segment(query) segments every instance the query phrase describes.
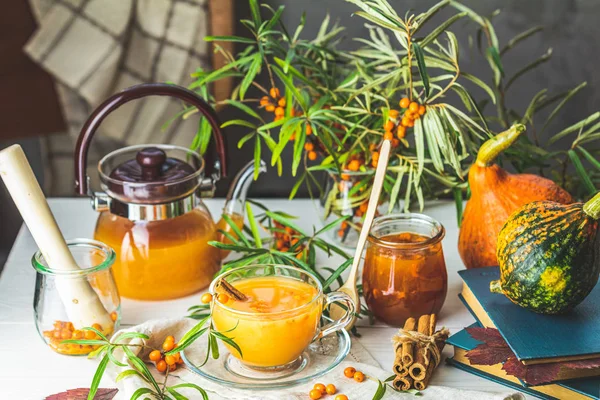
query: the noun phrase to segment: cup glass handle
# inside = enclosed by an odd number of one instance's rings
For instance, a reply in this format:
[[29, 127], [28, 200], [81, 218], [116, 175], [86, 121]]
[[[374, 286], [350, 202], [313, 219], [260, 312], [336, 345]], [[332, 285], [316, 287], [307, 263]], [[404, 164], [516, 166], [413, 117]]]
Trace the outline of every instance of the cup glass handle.
[[353, 320], [356, 308], [355, 304], [352, 298], [345, 293], [336, 291], [325, 295], [325, 300], [324, 309], [333, 303], [340, 303], [345, 307], [346, 311], [342, 317], [325, 325], [318, 331], [313, 340], [320, 339], [330, 334], [343, 329]]

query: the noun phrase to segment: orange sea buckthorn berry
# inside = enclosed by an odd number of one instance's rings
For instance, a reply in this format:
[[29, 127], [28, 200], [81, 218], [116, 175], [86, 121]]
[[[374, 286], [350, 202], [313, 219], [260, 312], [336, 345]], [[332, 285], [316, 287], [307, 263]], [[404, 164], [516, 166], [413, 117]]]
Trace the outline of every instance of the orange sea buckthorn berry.
[[309, 396], [311, 400], [319, 400], [322, 396], [322, 395], [321, 391], [314, 389], [309, 392]]
[[310, 151], [308, 154], [308, 156], [309, 160], [313, 161], [317, 159], [317, 153], [313, 151]]
[[405, 97], [400, 100], [399, 105], [402, 108], [408, 108], [410, 103], [410, 101], [409, 99]]
[[312, 151], [314, 149], [314, 145], [312, 143], [308, 142], [306, 144], [305, 142], [304, 149], [307, 151]]
[[156, 369], [160, 372], [165, 372], [167, 368], [167, 364], [166, 364], [165, 360], [159, 360], [156, 364]]
[[284, 108], [282, 107], [277, 107], [275, 110], [275, 115], [278, 116], [284, 116], [285, 112]]
[[313, 132], [311, 125], [306, 125], [306, 135], [311, 135]]
[[286, 105], [286, 99], [284, 98], [280, 98], [282, 99], [279, 99], [277, 104], [281, 107], [285, 107]]
[[263, 106], [265, 106], [269, 104], [270, 102], [269, 98], [267, 97], [269, 96], [263, 96], [260, 101], [260, 105]]
[[344, 376], [346, 376], [348, 378], [353, 378], [354, 374], [356, 373], [356, 369], [352, 367], [348, 367], [344, 369]]
[[326, 387], [325, 385], [321, 383], [318, 383], [314, 385], [313, 389], [321, 392], [321, 394], [325, 394], [326, 392]]
[[270, 104], [266, 105], [265, 109], [266, 111], [271, 112], [275, 111], [275, 106], [273, 104]]
[[393, 119], [396, 119], [398, 117], [399, 113], [399, 111], [394, 109], [391, 109], [388, 114], [389, 117]]
[[226, 304], [229, 300], [230, 299], [228, 295], [224, 293], [220, 294], [219, 294], [217, 298], [218, 301], [223, 304]]
[[410, 125], [411, 121], [411, 119], [407, 117], [403, 117], [401, 121], [401, 125], [405, 127], [408, 127]]
[[387, 132], [383, 135], [383, 139], [386, 140], [392, 140], [394, 136], [392, 132], [389, 131]]
[[344, 230], [340, 229], [339, 231], [338, 229], [338, 236], [343, 237], [344, 235]]
[[[278, 121], [283, 119], [285, 117], [281, 116], [275, 116], [274, 121]], [[291, 140], [293, 140], [292, 138]]]
[[408, 123], [408, 127], [414, 127], [414, 126], [415, 123], [413, 119], [410, 119]]
[[422, 116], [423, 115], [425, 114], [426, 110], [426, 109], [424, 105], [420, 105], [418, 109], [418, 114]]
[[168, 364], [169, 372], [172, 372], [176, 370], [177, 366], [176, 362], [175, 364], [169, 365]]
[[96, 338], [96, 334], [95, 332], [90, 330], [86, 330], [84, 334], [85, 339], [91, 340]]
[[159, 361], [162, 357], [161, 352], [158, 350], [153, 350], [149, 355], [149, 359], [154, 362], [155, 362]]
[[326, 387], [326, 393], [330, 395], [332, 395], [336, 393], [337, 392], [337, 388], [332, 384], [328, 384]]
[[274, 87], [270, 89], [269, 93], [272, 98], [278, 98], [280, 96], [280, 92], [278, 88]]
[[398, 139], [394, 138], [392, 141], [392, 147], [395, 148], [399, 146], [400, 142]]
[[359, 208], [362, 212], [366, 212], [366, 211], [368, 207], [368, 204], [369, 203], [366, 202], [362, 203], [359, 207]]
[[376, 168], [378, 165], [378, 160], [372, 160], [371, 163], [372, 167]]
[[112, 321], [115, 322], [117, 320], [118, 316], [117, 312], [116, 311], [112, 311], [114, 312], [111, 312], [110, 316]]
[[175, 346], [174, 342], [173, 341], [165, 340], [162, 346], [163, 350], [167, 352], [168, 351], [172, 350]]
[[70, 330], [66, 329], [62, 330], [60, 335], [61, 337], [61, 339], [71, 339], [72, 337], [72, 332]]
[[96, 323], [95, 323], [91, 326], [95, 329], [101, 332], [102, 332], [102, 326], [100, 324]]
[[388, 119], [385, 123], [384, 125], [384, 129], [385, 131], [389, 131], [393, 130], [393, 129], [395, 125], [392, 121]]
[[348, 400], [348, 397], [345, 395], [344, 394], [340, 394], [335, 397], [335, 400]]
[[165, 358], [165, 362], [170, 366], [175, 364], [176, 362], [176, 358], [172, 355], [166, 355]]
[[408, 109], [413, 113], [414, 113], [418, 112], [419, 106], [419, 104], [418, 103], [413, 101], [413, 102], [410, 103]]
[[352, 171], [358, 171], [360, 167], [360, 162], [357, 160], [352, 160], [348, 165], [348, 169]]
[[350, 175], [348, 174], [341, 174], [341, 179], [345, 181], [351, 180], [350, 179]]
[[75, 330], [74, 332], [73, 330], [72, 337], [74, 339], [82, 339], [84, 337], [84, 333], [83, 332], [79, 330]]
[[213, 298], [213, 297], [211, 293], [206, 293], [201, 296], [201, 302], [205, 304], [207, 304], [211, 302]]
[[358, 371], [353, 375], [353, 379], [357, 382], [363, 382], [365, 380], [365, 376], [363, 372]]
[[399, 125], [396, 132], [398, 138], [401, 139], [405, 137], [406, 133], [406, 127], [402, 125]]
[[380, 156], [381, 155], [377, 152], [373, 152], [372, 157], [373, 160], [378, 160]]

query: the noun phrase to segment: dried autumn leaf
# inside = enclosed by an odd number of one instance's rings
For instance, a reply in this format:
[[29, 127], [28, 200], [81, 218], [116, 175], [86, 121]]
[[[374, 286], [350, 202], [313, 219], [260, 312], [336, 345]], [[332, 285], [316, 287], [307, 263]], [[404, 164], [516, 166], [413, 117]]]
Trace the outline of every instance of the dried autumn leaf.
[[511, 349], [507, 346], [502, 347], [498, 346], [490, 346], [486, 344], [481, 344], [474, 349], [467, 352], [466, 355], [472, 364], [481, 365], [493, 365], [504, 362], [508, 357], [513, 356]]
[[476, 327], [472, 327], [466, 329], [470, 336], [476, 340], [486, 344], [489, 346], [498, 347], [508, 347], [505, 341], [497, 329]]
[[[89, 389], [85, 388], [69, 389], [65, 392], [62, 392], [50, 395], [45, 398], [45, 400], [86, 400], [88, 396]], [[115, 397], [119, 390], [115, 388], [99, 388], [93, 400], [111, 400]]]

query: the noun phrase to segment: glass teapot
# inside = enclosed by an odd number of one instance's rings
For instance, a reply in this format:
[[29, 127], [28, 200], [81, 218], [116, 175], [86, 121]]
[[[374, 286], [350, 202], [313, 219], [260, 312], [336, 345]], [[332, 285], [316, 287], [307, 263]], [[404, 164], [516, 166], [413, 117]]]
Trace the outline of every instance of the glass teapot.
[[[182, 87], [166, 84], [140, 84], [126, 89], [112, 96], [94, 110], [82, 128], [75, 150], [75, 177], [77, 194], [91, 196], [93, 209], [100, 212], [95, 231], [95, 239], [112, 247], [117, 255], [113, 270], [119, 293], [125, 297], [143, 300], [159, 300], [177, 298], [194, 293], [206, 287], [220, 268], [221, 260], [228, 254], [208, 245], [209, 241], [223, 238], [218, 229], [231, 233], [232, 229], [223, 218], [216, 225], [201, 198], [213, 196], [216, 182], [226, 174], [225, 145], [216, 113], [206, 102], [195, 93]], [[212, 127], [212, 147], [204, 157], [192, 150], [172, 145], [152, 145], [130, 146], [110, 153], [100, 160], [98, 169], [103, 192], [93, 192], [89, 187], [89, 179], [86, 175], [87, 153], [95, 131], [107, 115], [129, 101], [151, 95], [172, 96], [196, 107]], [[245, 197], [254, 173], [254, 164], [250, 163], [236, 176], [228, 194], [224, 211], [238, 227], [242, 227]], [[263, 162], [260, 167], [261, 172], [266, 169]]]

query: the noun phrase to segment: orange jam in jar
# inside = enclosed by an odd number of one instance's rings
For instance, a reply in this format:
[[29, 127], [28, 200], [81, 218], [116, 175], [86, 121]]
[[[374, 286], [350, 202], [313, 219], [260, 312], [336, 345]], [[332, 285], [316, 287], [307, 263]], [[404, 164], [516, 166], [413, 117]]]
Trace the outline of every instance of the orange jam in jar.
[[363, 274], [363, 290], [367, 305], [376, 318], [390, 325], [403, 326], [408, 317], [418, 317], [424, 314], [439, 313], [447, 294], [447, 274], [441, 241], [444, 236], [444, 228], [440, 223], [429, 217], [421, 214], [396, 214], [377, 218], [374, 222], [369, 236]]

